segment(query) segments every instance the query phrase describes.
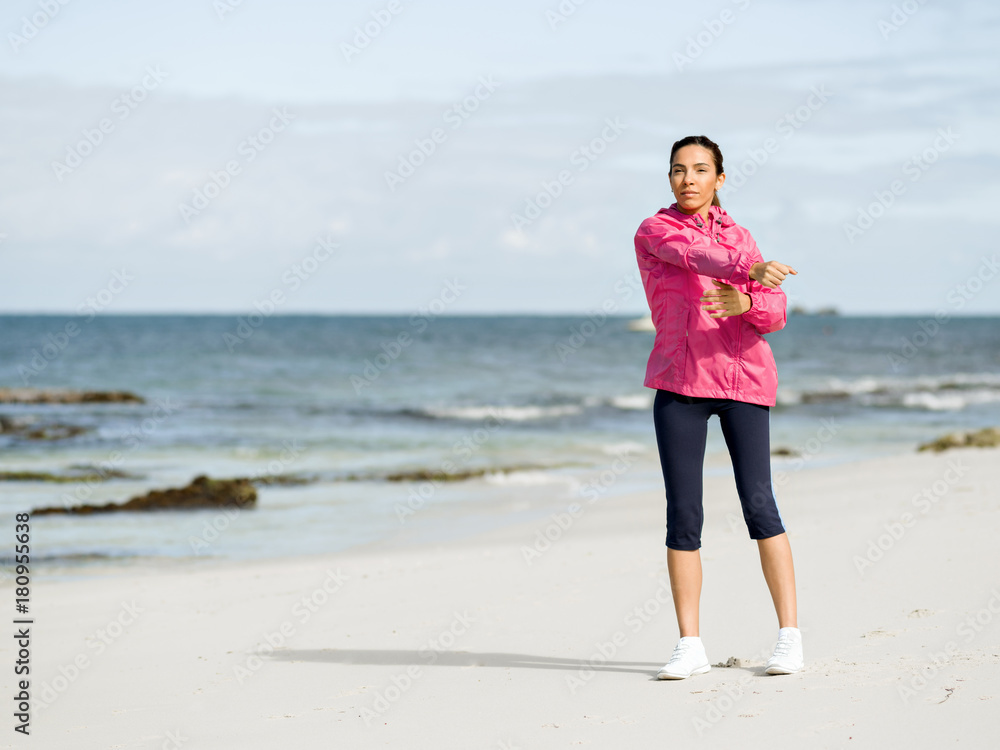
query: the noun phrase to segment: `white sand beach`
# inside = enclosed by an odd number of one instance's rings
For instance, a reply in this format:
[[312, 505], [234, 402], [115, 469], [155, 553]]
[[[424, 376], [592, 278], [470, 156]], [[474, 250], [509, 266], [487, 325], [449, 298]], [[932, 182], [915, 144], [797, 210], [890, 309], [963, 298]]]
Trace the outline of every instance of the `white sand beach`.
[[[961, 449], [938, 454], [920, 453], [794, 472], [777, 492], [793, 551], [806, 666], [798, 675], [768, 676], [761, 669], [777, 637], [777, 623], [753, 542], [748, 539], [731, 477], [706, 479], [701, 635], [713, 666], [709, 673], [678, 681], [655, 680], [678, 638], [667, 578], [662, 491], [658, 488], [583, 505], [528, 564], [525, 553], [548, 522], [508, 526], [446, 543], [402, 546], [379, 544], [342, 553], [263, 563], [187, 563], [76, 580], [35, 582], [32, 595], [31, 737], [7, 730], [3, 747], [68, 748], [418, 748], [451, 749], [677, 746], [764, 748], [996, 747], [1000, 725], [1000, 449]], [[12, 669], [5, 669], [4, 695], [15, 695]], [[1, 648], [6, 665], [14, 662], [10, 637]], [[1, 585], [8, 603], [14, 599], [11, 579]]]

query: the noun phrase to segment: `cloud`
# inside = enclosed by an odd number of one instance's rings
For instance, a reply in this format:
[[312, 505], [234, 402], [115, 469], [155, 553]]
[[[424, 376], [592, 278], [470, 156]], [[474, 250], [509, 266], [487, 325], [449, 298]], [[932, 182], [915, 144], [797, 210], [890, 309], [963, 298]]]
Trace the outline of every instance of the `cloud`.
[[[847, 311], [922, 311], [936, 291], [969, 274], [995, 236], [996, 130], [997, 84], [993, 71], [974, 55], [935, 65], [924, 56], [723, 70], [551, 77], [504, 84], [455, 127], [445, 115], [477, 86], [477, 73], [453, 102], [413, 101], [321, 104], [187, 96], [164, 84], [115, 126], [61, 182], [51, 166], [81, 145], [131, 86], [83, 87], [51, 79], [0, 78], [6, 114], [0, 126], [0, 151], [6, 178], [0, 208], [7, 268], [2, 291], [6, 310], [67, 310], [106, 281], [108, 272], [126, 262], [137, 276], [119, 310], [244, 310], [322, 235], [337, 233], [341, 253], [310, 280], [288, 310], [412, 312], [457, 272], [471, 285], [454, 311], [581, 311], [601, 302], [601, 280], [619, 278], [635, 266], [631, 237], [641, 220], [672, 201], [664, 168], [671, 143], [684, 135], [704, 132], [723, 146], [730, 187], [742, 171], [743, 185], [723, 197], [723, 206], [753, 233], [766, 258], [797, 264], [800, 297]], [[931, 147], [942, 127], [962, 135], [853, 243], [842, 228], [903, 173], [907, 161]], [[577, 157], [600, 139], [609, 118], [619, 118], [628, 127], [591, 160]], [[952, 266], [931, 274], [906, 272], [933, 264], [945, 242], [965, 248]], [[517, 232], [512, 218], [531, 203], [547, 203], [537, 218]], [[283, 130], [267, 134], [278, 107], [294, 116]], [[409, 160], [413, 172], [392, 190], [386, 178]], [[188, 222], [178, 207], [193, 204], [199, 191], [209, 200]], [[428, 153], [414, 158], [437, 128], [446, 136]], [[981, 295], [980, 310], [1000, 311], [999, 295]], [[810, 109], [811, 92], [824, 85], [832, 94]], [[552, 195], [563, 172], [573, 179]], [[24, 285], [25, 278], [46, 278], [46, 285]], [[531, 279], [525, 279], [521, 261], [529, 259]]]

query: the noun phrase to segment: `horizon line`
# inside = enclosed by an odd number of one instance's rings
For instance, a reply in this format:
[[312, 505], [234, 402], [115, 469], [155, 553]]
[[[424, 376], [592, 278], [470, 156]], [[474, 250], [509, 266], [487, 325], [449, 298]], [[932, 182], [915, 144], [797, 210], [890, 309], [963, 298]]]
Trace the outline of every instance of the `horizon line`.
[[[403, 318], [418, 316], [434, 318], [493, 317], [582, 317], [587, 318], [600, 314], [599, 310], [589, 311], [477, 311], [455, 313], [446, 312], [430, 315], [426, 312], [416, 311], [401, 312], [395, 311], [326, 311], [277, 312], [264, 316], [268, 318], [285, 317], [398, 317]], [[151, 310], [140, 311], [102, 312], [92, 318], [101, 317], [240, 317], [255, 314], [255, 310], [225, 311], [173, 311]], [[863, 317], [935, 317], [942, 314], [941, 310], [933, 312], [825, 312], [831, 308], [820, 307], [813, 311], [808, 310], [798, 311], [788, 310], [788, 317], [856, 318]], [[87, 313], [51, 311], [0, 311], [0, 317], [89, 317]], [[983, 318], [1000, 317], [1000, 310], [991, 312], [956, 314], [946, 313], [948, 318]], [[650, 312], [637, 311], [632, 313], [624, 312], [606, 313], [605, 317], [631, 319], [650, 317]]]

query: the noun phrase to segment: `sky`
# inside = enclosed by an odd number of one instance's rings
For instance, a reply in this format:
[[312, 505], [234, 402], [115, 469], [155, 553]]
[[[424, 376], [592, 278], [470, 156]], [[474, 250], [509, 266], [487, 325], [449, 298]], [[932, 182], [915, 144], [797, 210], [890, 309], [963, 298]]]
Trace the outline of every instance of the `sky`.
[[800, 272], [783, 284], [790, 303], [809, 310], [832, 307], [845, 314], [1000, 314], [996, 203], [1000, 196], [1000, 5], [988, 2], [813, 2], [730, 0], [705, 4], [593, 0], [481, 4], [446, 0], [323, 3], [214, 0], [136, 3], [106, 0], [8, 0], [0, 14], [0, 159], [0, 313], [140, 312], [415, 313], [429, 309], [447, 314], [644, 312], [632, 239], [641, 221], [674, 201], [665, 176], [671, 143], [689, 134], [706, 134], [722, 147], [727, 184], [720, 193], [722, 206], [753, 235], [765, 259], [789, 263]]

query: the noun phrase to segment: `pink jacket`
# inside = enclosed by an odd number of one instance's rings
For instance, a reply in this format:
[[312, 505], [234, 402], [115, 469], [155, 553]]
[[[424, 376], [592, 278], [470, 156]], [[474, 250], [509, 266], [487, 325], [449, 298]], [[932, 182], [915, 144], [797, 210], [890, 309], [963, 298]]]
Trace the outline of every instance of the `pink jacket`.
[[[690, 396], [729, 399], [771, 406], [776, 404], [777, 369], [770, 347], [762, 335], [783, 328], [786, 322], [786, 297], [780, 288], [768, 288], [749, 278], [749, 267], [763, 259], [749, 231], [739, 225], [720, 207], [711, 206], [707, 225], [698, 214], [688, 215], [678, 210], [675, 203], [643, 221], [634, 237], [637, 260], [656, 331], [654, 345], [648, 361], [644, 385]], [[711, 282], [712, 278], [728, 283], [751, 296], [752, 308], [742, 315], [714, 318], [698, 302], [704, 290], [720, 288]]]

